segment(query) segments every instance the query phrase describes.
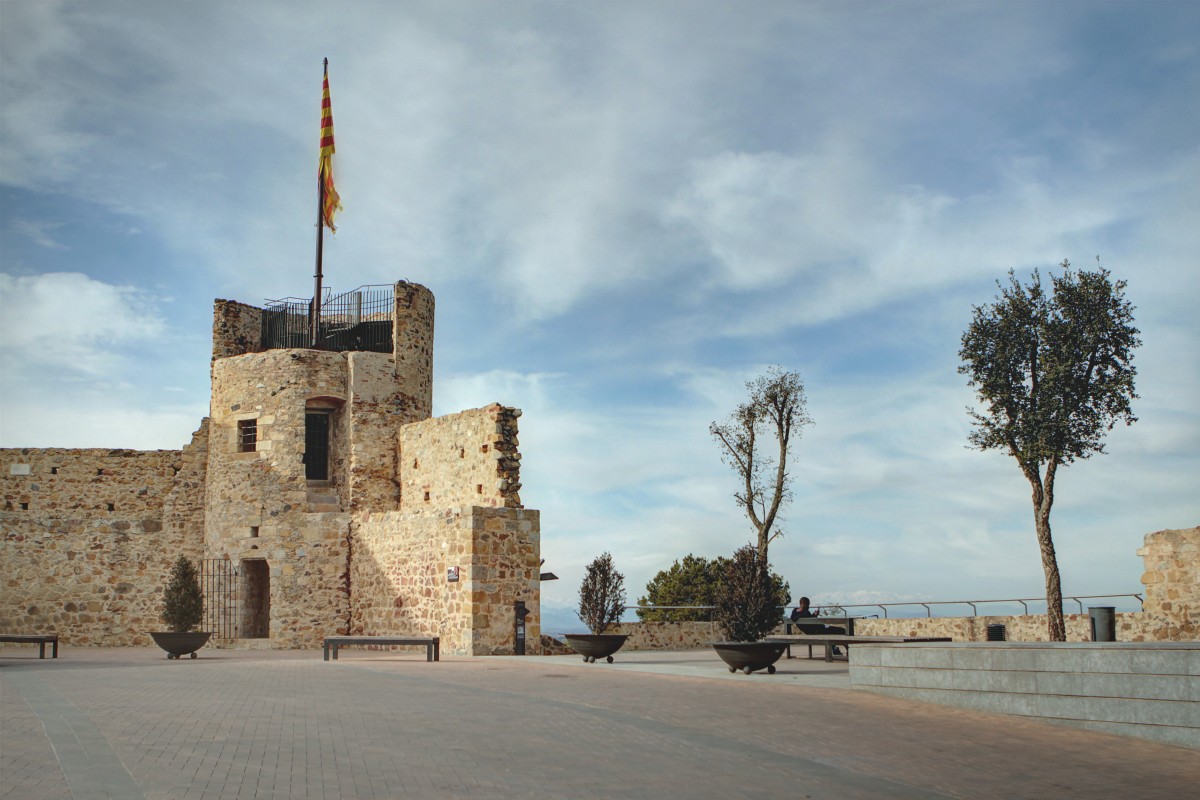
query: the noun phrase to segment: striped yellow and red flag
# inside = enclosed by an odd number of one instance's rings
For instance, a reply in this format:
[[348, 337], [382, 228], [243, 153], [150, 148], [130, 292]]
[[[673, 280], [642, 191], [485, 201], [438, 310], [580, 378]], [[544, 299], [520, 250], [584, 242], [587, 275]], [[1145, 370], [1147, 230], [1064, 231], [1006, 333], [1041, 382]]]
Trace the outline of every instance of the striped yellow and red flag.
[[327, 59], [325, 65], [321, 110], [321, 129], [319, 167], [319, 180], [322, 196], [322, 204], [321, 215], [323, 224], [335, 233], [334, 214], [342, 209], [339, 195], [334, 185], [332, 165], [332, 157], [335, 151], [333, 123], [328, 74]]

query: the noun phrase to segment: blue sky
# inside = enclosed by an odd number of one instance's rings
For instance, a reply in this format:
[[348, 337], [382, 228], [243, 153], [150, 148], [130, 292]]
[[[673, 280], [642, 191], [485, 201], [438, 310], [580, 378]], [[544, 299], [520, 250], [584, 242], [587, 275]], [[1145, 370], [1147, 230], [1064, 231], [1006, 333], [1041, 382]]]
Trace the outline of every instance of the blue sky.
[[654, 573], [686, 554], [727, 555], [753, 535], [731, 498], [737, 486], [706, 429], [742, 401], [744, 382], [774, 364], [803, 374], [815, 423], [795, 448], [794, 497], [771, 559], [797, 593], [846, 602], [1040, 596], [1044, 592], [1027, 485], [1011, 458], [965, 449], [972, 394], [956, 371], [959, 340], [974, 305], [989, 301], [1006, 272], [1101, 263], [1128, 282], [1144, 344], [1137, 356], [1140, 422], [1110, 434], [1107, 454], [1062, 470], [1052, 522], [1067, 594], [1140, 592], [1138, 547], [1148, 531], [1200, 524], [1200, 327], [1195, 310], [1200, 300], [1200, 5], [1189, 3], [271, 3], [6, 2], [0, 8], [0, 445], [180, 448], [206, 412], [212, 299], [248, 301], [311, 294], [321, 59], [328, 56], [338, 150], [334, 166], [345, 209], [325, 247], [326, 283], [337, 291], [407, 278], [436, 292], [435, 413], [500, 402], [522, 408], [523, 501], [542, 511], [543, 555], [562, 581], [544, 585], [544, 607], [570, 607], [587, 561], [611, 550], [634, 599]]

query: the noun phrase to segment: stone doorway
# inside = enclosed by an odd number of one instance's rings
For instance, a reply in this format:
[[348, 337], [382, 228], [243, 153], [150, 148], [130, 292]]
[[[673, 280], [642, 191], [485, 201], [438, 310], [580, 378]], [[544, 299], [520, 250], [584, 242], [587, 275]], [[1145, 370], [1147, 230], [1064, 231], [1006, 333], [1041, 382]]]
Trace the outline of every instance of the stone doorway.
[[242, 560], [241, 568], [243, 590], [242, 595], [245, 599], [242, 609], [242, 634], [244, 638], [270, 638], [270, 571], [266, 559]]

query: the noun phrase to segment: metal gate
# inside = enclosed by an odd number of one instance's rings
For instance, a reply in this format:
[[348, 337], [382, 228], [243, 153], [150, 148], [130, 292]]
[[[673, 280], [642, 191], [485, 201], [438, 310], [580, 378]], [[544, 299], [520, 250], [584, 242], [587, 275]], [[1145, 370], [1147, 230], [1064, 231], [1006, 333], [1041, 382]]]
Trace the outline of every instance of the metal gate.
[[212, 638], [228, 640], [239, 638], [238, 583], [238, 571], [234, 562], [228, 559], [206, 559], [202, 561], [201, 580], [204, 599], [204, 629], [212, 632]]

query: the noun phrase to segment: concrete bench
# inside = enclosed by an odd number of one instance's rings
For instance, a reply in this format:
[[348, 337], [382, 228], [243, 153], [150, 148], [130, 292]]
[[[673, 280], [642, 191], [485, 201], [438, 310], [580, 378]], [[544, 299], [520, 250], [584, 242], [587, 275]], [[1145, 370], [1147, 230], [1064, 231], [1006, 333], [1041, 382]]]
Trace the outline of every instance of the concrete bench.
[[324, 638], [323, 660], [329, 661], [331, 653], [333, 660], [338, 660], [338, 648], [350, 645], [402, 645], [425, 646], [427, 650], [427, 662], [440, 661], [440, 637], [373, 636], [334, 636]]
[[825, 661], [829, 662], [833, 661], [833, 650], [835, 646], [842, 646], [846, 648], [848, 661], [850, 645], [857, 643], [887, 643], [944, 642], [952, 641], [951, 637], [914, 637], [892, 636], [859, 636], [823, 634], [797, 634], [772, 636], [767, 637], [765, 641], [778, 642], [786, 642], [790, 645], [799, 644], [809, 646], [809, 658], [812, 659], [812, 645], [821, 645], [825, 647]]
[[58, 658], [58, 648], [59, 634], [6, 634], [0, 633], [0, 642], [25, 643], [34, 643], [39, 645], [39, 658], [44, 660], [45, 654], [46, 644], [52, 644], [52, 658]]

